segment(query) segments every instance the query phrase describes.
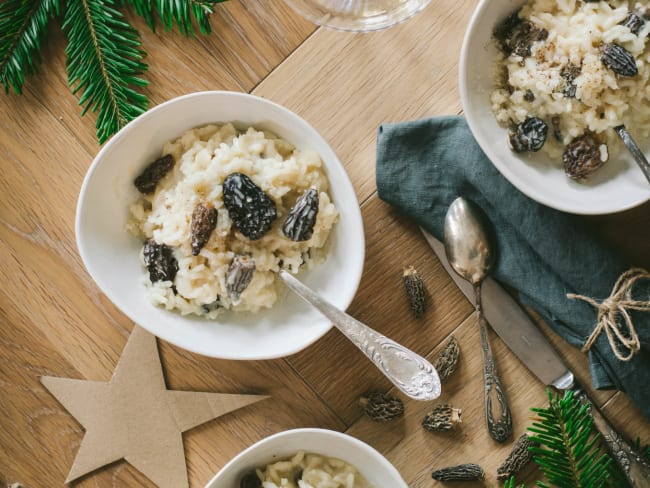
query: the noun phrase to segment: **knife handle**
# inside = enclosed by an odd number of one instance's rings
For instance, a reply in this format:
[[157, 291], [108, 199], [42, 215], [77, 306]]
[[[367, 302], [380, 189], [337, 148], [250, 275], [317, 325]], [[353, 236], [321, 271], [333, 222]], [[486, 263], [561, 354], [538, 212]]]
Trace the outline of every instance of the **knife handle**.
[[623, 472], [632, 488], [646, 488], [650, 487], [650, 463], [633, 449], [628, 442], [626, 442], [600, 411], [589, 397], [584, 389], [580, 385], [576, 384], [572, 388], [575, 397], [579, 399], [583, 404], [589, 405], [590, 409], [595, 425], [601, 433], [605, 442], [613, 457]]

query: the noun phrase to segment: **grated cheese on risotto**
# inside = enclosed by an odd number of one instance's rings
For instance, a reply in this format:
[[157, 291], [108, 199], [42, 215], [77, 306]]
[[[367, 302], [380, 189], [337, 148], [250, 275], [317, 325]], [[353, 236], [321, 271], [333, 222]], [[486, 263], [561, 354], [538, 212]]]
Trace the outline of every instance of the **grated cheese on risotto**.
[[[548, 31], [548, 37], [531, 43], [529, 56], [514, 52], [499, 52], [498, 64], [508, 72], [497, 73], [504, 78], [491, 95], [492, 109], [499, 123], [510, 126], [523, 123], [527, 117], [536, 117], [548, 124], [548, 135], [541, 150], [559, 162], [567, 144], [587, 133], [595, 134], [600, 142], [607, 145], [601, 149], [604, 160], [613, 155], [623, 147], [612, 127], [624, 124], [638, 141], [650, 136], [650, 51], [647, 44], [650, 31], [649, 3], [621, 0], [588, 2], [583, 0], [528, 0], [519, 11], [519, 18], [529, 20], [535, 27]], [[614, 43], [632, 55], [631, 71], [635, 65], [639, 73], [633, 76], [607, 66], [607, 60], [603, 61], [604, 47]]]
[[268, 464], [265, 468], [256, 470], [257, 477], [261, 480], [262, 488], [372, 488], [355, 467], [339, 459], [326, 457], [301, 451], [290, 459]]
[[[143, 279], [153, 303], [184, 314], [195, 314], [213, 319], [224, 310], [255, 312], [272, 306], [278, 298], [279, 286], [275, 275], [281, 267], [295, 273], [303, 266], [309, 268], [324, 260], [329, 233], [338, 217], [338, 213], [328, 194], [328, 181], [319, 156], [313, 151], [296, 149], [289, 143], [268, 132], [259, 131], [251, 127], [241, 132], [230, 123], [223, 125], [210, 125], [189, 130], [177, 139], [165, 144], [161, 154], [173, 156], [174, 166], [156, 183], [155, 192], [144, 194], [130, 208], [131, 217], [127, 229], [144, 240], [170, 247], [177, 270], [172, 279], [152, 279], [151, 266]], [[275, 203], [277, 215], [269, 230], [256, 240], [247, 238], [237, 226], [223, 201], [223, 181], [233, 173], [245, 175]], [[293, 241], [282, 232], [283, 223], [297, 199], [312, 188], [317, 192], [318, 210], [311, 235], [307, 240]], [[192, 215], [198, 204], [216, 213], [216, 226], [212, 227], [197, 255], [192, 253]], [[232, 264], [237, 261], [255, 264], [251, 280], [243, 284], [245, 289], [233, 290]], [[147, 268], [146, 243], [140, 259]]]

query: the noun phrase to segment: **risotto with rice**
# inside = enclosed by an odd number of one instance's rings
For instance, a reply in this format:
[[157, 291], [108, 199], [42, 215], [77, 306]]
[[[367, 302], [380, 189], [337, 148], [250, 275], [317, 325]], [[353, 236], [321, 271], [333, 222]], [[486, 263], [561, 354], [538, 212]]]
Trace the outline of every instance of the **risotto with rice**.
[[263, 468], [259, 468], [245, 477], [241, 484], [243, 486], [260, 486], [264, 488], [372, 488], [355, 467], [339, 459], [326, 457], [311, 453], [300, 451], [293, 457], [289, 459], [272, 463]]
[[556, 160], [562, 160], [567, 175], [577, 180], [584, 178], [600, 167], [623, 147], [613, 129], [624, 124], [637, 140], [645, 140], [650, 134], [650, 51], [647, 46], [650, 29], [650, 4], [626, 0], [595, 1], [573, 0], [530, 0], [495, 29], [495, 36], [501, 48], [498, 60], [497, 87], [491, 94], [492, 109], [499, 123], [510, 127], [509, 140], [511, 148], [516, 152], [543, 151]]
[[310, 267], [324, 260], [327, 238], [339, 214], [328, 194], [328, 182], [319, 155], [312, 151], [298, 149], [273, 134], [249, 127], [241, 132], [229, 123], [192, 129], [163, 146], [162, 157], [150, 164], [134, 182], [142, 196], [130, 208], [129, 230], [144, 240], [141, 260], [147, 271], [143, 279], [153, 303], [184, 314], [197, 314], [211, 319], [226, 309], [255, 312], [273, 305], [278, 297], [276, 274], [281, 267], [296, 274], [301, 267]]

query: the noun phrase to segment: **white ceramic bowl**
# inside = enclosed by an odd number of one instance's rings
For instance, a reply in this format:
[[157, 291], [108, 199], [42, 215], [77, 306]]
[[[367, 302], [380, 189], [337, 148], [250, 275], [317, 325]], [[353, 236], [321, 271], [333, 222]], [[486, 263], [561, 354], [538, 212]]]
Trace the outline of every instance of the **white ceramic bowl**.
[[271, 308], [255, 314], [227, 312], [214, 321], [181, 314], [151, 305], [142, 281], [144, 270], [137, 257], [142, 243], [125, 230], [129, 205], [139, 197], [132, 181], [147, 164], [159, 156], [163, 143], [179, 136], [188, 129], [210, 123], [227, 122], [269, 130], [300, 148], [311, 148], [321, 155], [330, 183], [330, 194], [341, 215], [330, 236], [329, 249], [326, 261], [312, 270], [301, 272], [297, 277], [339, 308], [346, 309], [352, 300], [360, 280], [364, 259], [364, 236], [360, 210], [353, 187], [344, 169], [330, 146], [307, 122], [287, 109], [262, 98], [234, 92], [200, 92], [173, 99], [150, 110], [127, 125], [102, 148], [87, 173], [79, 196], [76, 218], [76, 240], [81, 257], [91, 276], [106, 295], [120, 310], [137, 323], [162, 339], [194, 352], [209, 356], [230, 359], [267, 359], [285, 356], [297, 352], [321, 337], [331, 326], [330, 322], [294, 295], [288, 293]]
[[[579, 214], [607, 214], [628, 209], [650, 200], [650, 186], [631, 156], [624, 150], [594, 174], [584, 183], [578, 183], [565, 176], [561, 163], [551, 161], [549, 157], [540, 152], [527, 155], [514, 153], [509, 149], [507, 141], [507, 129], [499, 126], [491, 111], [489, 96], [494, 87], [495, 58], [497, 47], [491, 36], [495, 26], [524, 3], [520, 0], [481, 0], [468, 26], [461, 52], [459, 79], [461, 102], [470, 129], [482, 149], [498, 170], [518, 189], [536, 201], [559, 210]], [[638, 141], [646, 155], [650, 157], [650, 140]]]
[[222, 468], [207, 484], [205, 488], [214, 488], [237, 487], [241, 478], [247, 473], [257, 468], [290, 456], [301, 450], [340, 459], [356, 467], [369, 483], [376, 488], [408, 488], [408, 486], [394, 466], [376, 450], [362, 441], [345, 434], [329, 430], [308, 428], [285, 431], [265, 438], [243, 451]]

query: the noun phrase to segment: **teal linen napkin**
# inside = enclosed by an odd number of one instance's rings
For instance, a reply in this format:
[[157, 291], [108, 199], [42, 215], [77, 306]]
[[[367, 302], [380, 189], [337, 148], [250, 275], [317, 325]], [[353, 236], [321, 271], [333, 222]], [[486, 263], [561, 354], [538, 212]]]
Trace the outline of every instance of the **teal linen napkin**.
[[[480, 206], [488, 216], [494, 229], [498, 253], [494, 276], [497, 280], [518, 290], [521, 301], [536, 310], [555, 331], [576, 347], [582, 347], [596, 325], [597, 310], [583, 301], [567, 299], [567, 293], [576, 293], [600, 300], [608, 297], [618, 277], [630, 266], [587, 231], [577, 217], [559, 212], [534, 202], [516, 189], [496, 170], [479, 147], [462, 117], [441, 117], [403, 123], [382, 125], [378, 130], [376, 178], [379, 197], [401, 211], [439, 239], [443, 238], [443, 222], [448, 207], [457, 196], [464, 196]], [[619, 389], [627, 393], [649, 419], [650, 411], [650, 315], [637, 313], [632, 316], [642, 344], [642, 350], [628, 363], [615, 358], [604, 331], [589, 352], [590, 368], [594, 387], [598, 389]], [[650, 294], [650, 282], [641, 292], [646, 299]]]

